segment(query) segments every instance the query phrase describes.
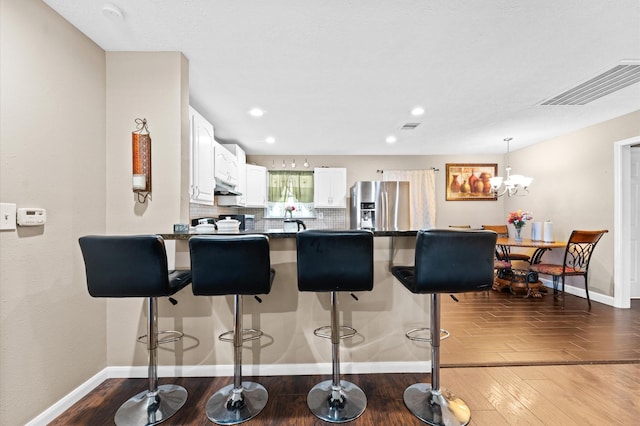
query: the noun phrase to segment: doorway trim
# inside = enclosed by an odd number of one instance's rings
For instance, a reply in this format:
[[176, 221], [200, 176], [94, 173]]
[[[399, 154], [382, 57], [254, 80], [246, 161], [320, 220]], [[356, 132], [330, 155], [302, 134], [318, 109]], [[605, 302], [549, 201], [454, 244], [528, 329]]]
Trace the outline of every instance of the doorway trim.
[[631, 146], [640, 143], [640, 136], [630, 138], [614, 142], [614, 306], [620, 308], [630, 308], [630, 273], [631, 269], [630, 248], [630, 234], [631, 230], [630, 211], [630, 186], [629, 182], [631, 161]]

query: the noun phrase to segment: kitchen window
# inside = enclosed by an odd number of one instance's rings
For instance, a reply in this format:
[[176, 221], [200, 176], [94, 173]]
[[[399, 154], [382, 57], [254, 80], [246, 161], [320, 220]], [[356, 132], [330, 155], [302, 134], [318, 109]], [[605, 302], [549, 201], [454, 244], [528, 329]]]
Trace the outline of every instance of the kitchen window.
[[265, 211], [265, 217], [270, 218], [285, 218], [286, 207], [293, 207], [292, 218], [311, 218], [315, 217], [314, 204], [314, 179], [313, 172], [309, 171], [269, 171], [268, 178], [268, 182], [267, 207]]

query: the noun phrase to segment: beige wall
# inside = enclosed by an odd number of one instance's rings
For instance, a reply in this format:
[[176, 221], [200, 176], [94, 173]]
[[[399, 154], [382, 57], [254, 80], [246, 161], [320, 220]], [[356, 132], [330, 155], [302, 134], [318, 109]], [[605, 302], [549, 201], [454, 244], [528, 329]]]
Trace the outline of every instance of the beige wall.
[[[141, 300], [100, 302], [87, 296], [77, 237], [91, 233], [126, 233], [163, 232], [188, 218], [186, 198], [188, 122], [188, 68], [185, 58], [177, 53], [141, 54], [105, 53], [38, 0], [0, 0], [1, 62], [1, 201], [47, 208], [49, 219], [46, 227], [0, 232], [0, 336], [0, 417], [2, 424], [22, 424], [37, 415], [107, 366], [146, 365], [145, 347], [134, 342], [144, 328], [145, 306]], [[553, 219], [559, 239], [566, 238], [573, 227], [613, 229], [613, 141], [639, 135], [640, 112], [620, 118], [512, 153], [511, 166], [535, 178], [531, 196], [494, 202], [444, 202], [444, 170], [447, 162], [497, 162], [503, 170], [502, 156], [308, 157], [312, 165], [348, 166], [348, 181], [378, 179], [377, 169], [438, 167], [438, 227], [458, 222], [478, 226], [486, 221], [503, 222], [508, 211], [517, 208], [531, 209], [537, 219]], [[247, 300], [248, 324], [259, 325], [275, 339], [247, 355], [247, 362], [276, 363], [327, 361], [330, 356], [326, 343], [310, 337], [309, 329], [326, 321], [326, 302], [312, 294], [297, 296], [292, 272], [292, 251], [285, 241], [274, 244], [274, 262], [278, 271], [273, 295], [262, 306]], [[160, 365], [224, 364], [232, 362], [230, 346], [213, 340], [213, 335], [231, 326], [229, 298], [194, 298], [188, 288], [179, 294], [176, 308], [161, 301], [161, 328], [182, 328], [188, 335], [184, 342], [160, 350]], [[362, 302], [348, 308], [355, 323], [369, 340], [355, 342], [353, 356], [348, 349], [344, 360], [389, 360], [398, 357], [379, 337], [390, 336], [395, 345], [407, 345], [396, 330], [418, 319], [422, 301], [408, 297], [387, 275]], [[153, 143], [153, 200], [145, 206], [136, 205], [130, 186], [130, 135], [136, 117], [148, 118]], [[611, 294], [613, 237], [610, 233], [599, 247], [591, 281], [594, 291]], [[406, 316], [394, 317], [390, 326], [384, 315], [405, 305]], [[296, 323], [304, 333], [293, 335], [282, 323]], [[383, 260], [388, 256], [382, 240], [375, 253]], [[423, 352], [406, 352], [407, 359], [422, 358]], [[184, 261], [185, 245], [177, 247], [178, 260]]]
[[44, 227], [20, 228], [16, 231], [0, 231], [0, 423], [4, 425], [24, 424], [104, 368], [106, 364], [106, 302], [87, 297], [82, 258], [77, 241], [79, 236], [90, 233], [104, 233], [106, 228], [105, 93], [105, 55], [103, 51], [41, 2], [34, 0], [2, 0], [0, 4], [0, 103], [0, 201], [14, 203], [21, 207], [41, 207], [47, 209], [48, 220]]
[[[535, 177], [530, 196], [507, 199], [504, 207], [506, 212], [519, 208], [530, 210], [537, 221], [551, 220], [554, 225], [554, 239], [567, 240], [573, 229], [608, 229], [609, 233], [605, 235], [597, 247], [590, 267], [589, 290], [613, 297], [614, 279], [614, 227], [614, 167], [613, 158], [614, 142], [640, 135], [640, 110], [614, 119], [516, 151], [511, 156], [511, 165], [517, 172]], [[544, 256], [551, 261], [561, 261], [562, 251], [556, 250]], [[567, 283], [583, 289], [583, 278], [570, 278]]]
[[[503, 155], [435, 156], [420, 155], [410, 156], [362, 156], [305, 156], [310, 164], [310, 169], [314, 167], [347, 167], [347, 184], [350, 188], [356, 181], [382, 180], [383, 176], [377, 170], [402, 170], [435, 168], [439, 170], [436, 175], [436, 226], [441, 227], [460, 224], [468, 224], [475, 228], [479, 228], [483, 224], [504, 222], [504, 202], [501, 198], [496, 201], [445, 201], [446, 175], [446, 163], [497, 163], [500, 170], [504, 167], [502, 163]], [[294, 156], [263, 156], [247, 155], [247, 161], [252, 163], [269, 167], [275, 162], [277, 170], [283, 159], [290, 161]]]
[[[188, 194], [188, 150], [189, 142], [188, 101], [188, 63], [185, 57], [177, 52], [146, 53], [136, 52], [108, 52], [106, 56], [107, 84], [106, 88], [107, 194], [107, 234], [139, 234], [171, 231], [173, 223], [184, 223], [188, 218], [188, 199], [182, 195]], [[136, 363], [145, 365], [147, 357], [145, 345], [135, 343], [136, 338], [145, 330], [146, 304], [143, 299], [112, 299], [107, 302], [107, 364], [112, 365], [130, 365], [133, 357]], [[131, 132], [136, 129], [135, 118], [146, 118], [152, 141], [152, 198], [144, 204], [139, 203], [131, 188]], [[160, 311], [160, 327], [164, 330], [166, 321], [173, 323], [173, 310], [161, 300]], [[160, 351], [160, 363], [173, 365], [177, 360], [167, 351]], [[174, 244], [169, 242], [167, 248], [171, 265], [175, 253]], [[172, 328], [174, 324], [167, 324], [165, 328]]]

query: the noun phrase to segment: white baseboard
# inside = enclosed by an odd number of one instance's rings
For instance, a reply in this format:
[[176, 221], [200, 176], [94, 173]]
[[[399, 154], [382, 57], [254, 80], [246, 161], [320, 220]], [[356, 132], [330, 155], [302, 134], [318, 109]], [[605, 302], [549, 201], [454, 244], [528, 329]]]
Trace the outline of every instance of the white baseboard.
[[[148, 373], [148, 366], [116, 366], [105, 368], [75, 389], [35, 418], [28, 422], [25, 426], [44, 426], [52, 421], [107, 379], [112, 378], [146, 378]], [[390, 362], [340, 363], [341, 374], [411, 373], [428, 373], [431, 369], [431, 361], [414, 361], [412, 362]], [[243, 375], [250, 376], [320, 375], [331, 375], [332, 363], [317, 363], [315, 364], [294, 364], [242, 365]], [[233, 364], [220, 365], [164, 366], [158, 366], [158, 377], [162, 378], [171, 377], [225, 377], [233, 375]]]
[[78, 387], [57, 402], [42, 413], [27, 423], [26, 426], [43, 426], [48, 424], [65, 411], [88, 394], [94, 389], [108, 378], [107, 369], [104, 369], [83, 383]]
[[[610, 306], [615, 307], [614, 302], [614, 297], [591, 291], [589, 295], [591, 300], [597, 302], [605, 304]], [[580, 288], [568, 285], [565, 285], [565, 292], [576, 296], [581, 297], [586, 299], [586, 291], [582, 288]], [[546, 287], [553, 289], [553, 280], [547, 279], [539, 278], [542, 283]], [[561, 284], [558, 285], [561, 286]]]

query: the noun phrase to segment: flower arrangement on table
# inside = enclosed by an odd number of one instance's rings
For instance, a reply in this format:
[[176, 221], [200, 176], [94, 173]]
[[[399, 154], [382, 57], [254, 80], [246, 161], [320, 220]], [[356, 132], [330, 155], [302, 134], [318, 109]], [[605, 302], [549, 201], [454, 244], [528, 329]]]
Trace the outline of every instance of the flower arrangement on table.
[[290, 217], [288, 218], [292, 218], [293, 212], [294, 211], [296, 210], [295, 206], [291, 205], [289, 205], [285, 207], [285, 218]]
[[533, 220], [532, 216], [529, 212], [522, 210], [517, 210], [510, 213], [507, 219], [508, 223], [514, 225], [516, 232], [516, 241], [522, 241], [521, 235], [521, 230], [524, 225], [529, 221]]

